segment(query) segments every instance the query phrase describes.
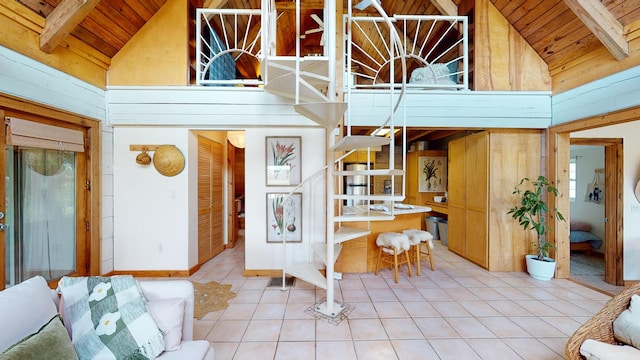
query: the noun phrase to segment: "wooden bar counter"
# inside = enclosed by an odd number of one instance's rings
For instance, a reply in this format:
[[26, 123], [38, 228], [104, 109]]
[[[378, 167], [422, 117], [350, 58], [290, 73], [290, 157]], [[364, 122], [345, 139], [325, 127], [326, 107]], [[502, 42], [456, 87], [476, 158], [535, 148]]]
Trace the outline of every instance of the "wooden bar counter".
[[376, 244], [376, 239], [379, 233], [386, 232], [401, 232], [406, 229], [421, 229], [424, 222], [425, 215], [433, 209], [427, 206], [422, 206], [412, 205], [412, 209], [394, 209], [394, 220], [386, 220], [358, 221], [349, 223], [349, 226], [359, 227], [365, 229], [370, 226], [371, 232], [368, 236], [355, 239], [344, 242], [342, 250], [335, 265], [335, 271], [346, 273], [363, 273], [376, 271], [375, 269], [378, 253], [378, 247]]

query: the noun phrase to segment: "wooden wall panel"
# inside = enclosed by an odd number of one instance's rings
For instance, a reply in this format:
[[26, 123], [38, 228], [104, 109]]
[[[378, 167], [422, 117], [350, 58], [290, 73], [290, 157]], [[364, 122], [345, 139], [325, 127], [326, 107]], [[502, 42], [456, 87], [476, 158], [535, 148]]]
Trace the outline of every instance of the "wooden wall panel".
[[186, 0], [169, 0], [112, 59], [112, 63], [108, 75], [108, 85], [187, 85], [189, 80], [187, 66], [189, 61], [188, 46], [188, 26], [187, 4]]
[[493, 271], [525, 271], [524, 255], [533, 252], [531, 242], [534, 237], [533, 233], [524, 231], [511, 216], [507, 214], [508, 210], [517, 203], [518, 198], [512, 194], [514, 188], [523, 177], [534, 179], [541, 174], [542, 131], [526, 130], [510, 130], [506, 131], [492, 130], [490, 137], [490, 175], [488, 220], [489, 224], [489, 269]]
[[477, 0], [475, 5], [474, 66], [474, 82], [475, 90], [502, 90], [506, 91], [533, 90], [551, 90], [551, 78], [546, 64], [542, 59], [508, 21], [504, 17], [489, 0]]

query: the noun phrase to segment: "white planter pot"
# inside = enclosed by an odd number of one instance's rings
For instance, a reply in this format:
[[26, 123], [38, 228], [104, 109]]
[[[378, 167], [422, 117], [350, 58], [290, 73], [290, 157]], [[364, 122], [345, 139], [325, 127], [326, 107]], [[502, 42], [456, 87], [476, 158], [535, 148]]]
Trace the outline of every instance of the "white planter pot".
[[549, 281], [554, 275], [556, 265], [556, 261], [551, 258], [545, 257], [545, 261], [538, 261], [536, 255], [525, 255], [526, 261], [527, 271], [533, 278], [538, 280]]

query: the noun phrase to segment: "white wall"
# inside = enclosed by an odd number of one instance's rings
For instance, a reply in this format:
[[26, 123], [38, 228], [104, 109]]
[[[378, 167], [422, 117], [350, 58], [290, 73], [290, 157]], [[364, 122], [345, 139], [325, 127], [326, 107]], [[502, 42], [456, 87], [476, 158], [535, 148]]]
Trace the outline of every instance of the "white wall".
[[[571, 158], [576, 158], [577, 179], [576, 200], [570, 203], [570, 214], [571, 220], [577, 220], [586, 222], [592, 225], [590, 232], [603, 239], [603, 243], [597, 251], [604, 252], [605, 229], [604, 216], [604, 202], [600, 203], [585, 202], [584, 197], [587, 189], [587, 185], [593, 181], [595, 169], [604, 168], [604, 148], [601, 146], [572, 146], [570, 154]], [[604, 174], [600, 174], [600, 183], [604, 184]]]
[[[283, 248], [281, 244], [266, 242], [267, 213], [266, 194], [272, 192], [276, 193], [280, 192], [287, 193], [294, 189], [290, 186], [266, 186], [266, 151], [265, 136], [300, 136], [302, 153], [301, 162], [302, 180], [322, 169], [325, 165], [325, 131], [321, 128], [262, 128], [262, 129], [246, 129], [245, 168], [245, 269], [250, 270], [265, 270], [282, 269], [283, 259]], [[325, 242], [326, 225], [325, 176], [321, 175], [296, 192], [302, 192], [302, 212], [303, 216], [302, 227], [302, 243], [292, 243], [287, 245], [287, 264], [302, 263], [314, 259], [308, 244]]]
[[[188, 129], [178, 128], [116, 127], [114, 134], [114, 270], [122, 271], [133, 270], [188, 270], [198, 259], [189, 253], [197, 253], [197, 183], [191, 179], [196, 179], [197, 165], [197, 150], [195, 135], [191, 134]], [[173, 144], [185, 155], [185, 169], [178, 175], [168, 178], [158, 173], [152, 164], [147, 166], [140, 166], [134, 161], [139, 152], [128, 150], [131, 144], [138, 145], [154, 145]], [[195, 215], [191, 208], [196, 207]]]
[[623, 171], [623, 187], [622, 191], [623, 213], [623, 280], [636, 280], [640, 279], [640, 237], [640, 204], [634, 195], [635, 185], [640, 178], [640, 142], [637, 141], [637, 134], [640, 134], [640, 121], [627, 123], [572, 133], [570, 137], [585, 138], [623, 138], [623, 161], [624, 166]]

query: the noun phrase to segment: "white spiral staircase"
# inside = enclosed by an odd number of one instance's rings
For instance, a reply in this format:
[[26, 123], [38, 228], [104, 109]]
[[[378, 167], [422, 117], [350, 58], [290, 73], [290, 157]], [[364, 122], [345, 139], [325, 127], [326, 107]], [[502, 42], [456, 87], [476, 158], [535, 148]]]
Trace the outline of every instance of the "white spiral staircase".
[[[369, 222], [375, 216], [379, 220], [394, 220], [392, 205], [389, 214], [369, 211], [369, 205], [363, 212], [344, 214], [343, 200], [382, 201], [390, 204], [404, 200], [404, 190], [399, 194], [371, 195], [344, 195], [337, 184], [342, 184], [344, 176], [365, 175], [371, 179], [377, 176], [394, 179], [399, 175], [404, 183], [404, 171], [394, 168], [394, 146], [392, 137], [368, 136], [352, 136], [349, 121], [345, 117], [348, 103], [336, 100], [336, 74], [335, 53], [328, 56], [300, 57], [300, 43], [298, 43], [295, 57], [266, 56], [262, 65], [266, 74], [264, 90], [294, 100], [295, 111], [315, 122], [326, 129], [327, 139], [326, 198], [326, 242], [310, 245], [315, 255], [322, 260], [325, 268], [321, 270], [311, 261], [288, 266], [283, 263], [283, 277], [287, 274], [326, 290], [326, 301], [314, 309], [319, 313], [331, 317], [337, 316], [346, 306], [334, 300], [334, 265], [342, 249], [343, 243], [369, 234], [370, 230], [349, 226], [349, 222]], [[370, 169], [362, 171], [342, 171], [342, 159], [351, 152], [361, 149], [380, 148], [385, 145], [389, 145], [389, 169]], [[325, 26], [329, 31], [325, 34], [329, 48], [335, 49], [335, 24], [335, 16], [327, 16]], [[363, 0], [357, 7], [375, 6], [382, 15], [387, 16], [375, 0]], [[327, 0], [325, 12], [329, 14], [336, 14], [335, 2]], [[391, 129], [390, 134], [394, 134], [393, 113], [386, 124], [381, 124], [381, 128]], [[340, 138], [336, 131], [343, 123], [347, 134]], [[297, 29], [299, 35], [300, 29], [298, 24]]]

